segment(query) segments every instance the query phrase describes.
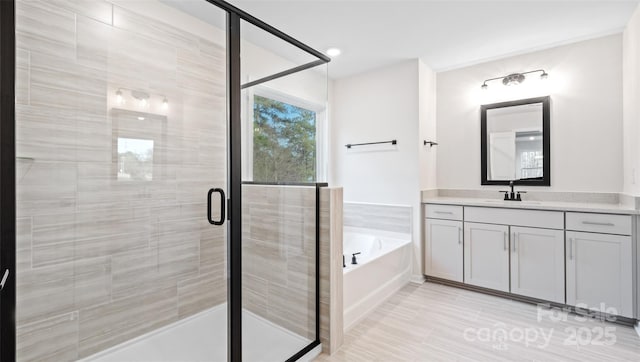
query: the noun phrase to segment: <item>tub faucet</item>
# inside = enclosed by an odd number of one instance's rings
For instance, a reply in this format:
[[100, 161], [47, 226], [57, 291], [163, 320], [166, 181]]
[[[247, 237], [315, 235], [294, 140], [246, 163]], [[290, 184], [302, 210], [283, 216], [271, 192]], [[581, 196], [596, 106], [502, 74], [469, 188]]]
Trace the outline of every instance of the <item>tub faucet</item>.
[[351, 264], [355, 265], [359, 264], [357, 262], [356, 255], [358, 255], [362, 253], [360, 252], [356, 252], [358, 253], [353, 253], [352, 256], [352, 260]]

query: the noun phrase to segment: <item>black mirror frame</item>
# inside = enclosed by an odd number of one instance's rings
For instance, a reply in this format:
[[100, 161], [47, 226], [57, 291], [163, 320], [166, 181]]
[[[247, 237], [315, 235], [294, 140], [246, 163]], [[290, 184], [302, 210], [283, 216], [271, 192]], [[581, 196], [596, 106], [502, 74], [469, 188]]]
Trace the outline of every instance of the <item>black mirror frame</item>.
[[487, 157], [488, 153], [487, 140], [487, 110], [492, 109], [531, 104], [538, 103], [542, 103], [543, 107], [543, 175], [542, 179], [528, 180], [515, 180], [514, 185], [539, 186], [550, 186], [551, 174], [550, 159], [550, 96], [539, 97], [489, 104], [481, 106], [481, 185], [509, 185], [510, 180], [487, 180]]

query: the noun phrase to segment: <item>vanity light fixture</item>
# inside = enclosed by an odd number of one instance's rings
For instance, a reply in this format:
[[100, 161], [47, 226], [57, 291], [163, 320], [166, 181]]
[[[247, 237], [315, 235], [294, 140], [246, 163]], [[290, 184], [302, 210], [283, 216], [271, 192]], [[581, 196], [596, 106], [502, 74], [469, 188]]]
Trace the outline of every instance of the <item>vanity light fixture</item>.
[[548, 74], [545, 70], [541, 69], [534, 70], [520, 73], [514, 73], [503, 76], [487, 79], [483, 83], [481, 86], [481, 90], [487, 90], [488, 88], [487, 82], [501, 79], [503, 84], [506, 86], [518, 85], [524, 82], [526, 78], [525, 74], [537, 73], [541, 73], [540, 78], [541, 80], [545, 80], [548, 78]]
[[143, 108], [147, 106], [150, 96], [148, 93], [141, 91], [132, 90], [131, 93], [132, 97], [139, 101], [139, 105]]
[[139, 108], [148, 109], [152, 110], [156, 108], [165, 111], [168, 109], [168, 104], [169, 102], [167, 96], [163, 94], [152, 94], [146, 91], [130, 89], [125, 87], [118, 87], [115, 93], [115, 103], [120, 106], [127, 104], [127, 98], [133, 98], [133, 105]]

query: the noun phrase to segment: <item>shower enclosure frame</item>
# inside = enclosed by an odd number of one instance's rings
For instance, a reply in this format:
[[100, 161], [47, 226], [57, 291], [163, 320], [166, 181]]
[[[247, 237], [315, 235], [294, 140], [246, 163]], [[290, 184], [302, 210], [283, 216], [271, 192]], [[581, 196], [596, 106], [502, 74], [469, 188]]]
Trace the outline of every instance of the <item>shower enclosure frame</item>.
[[[228, 177], [227, 220], [232, 222], [227, 226], [228, 264], [228, 304], [227, 353], [229, 361], [242, 361], [242, 213], [241, 209], [242, 193], [241, 93], [243, 89], [331, 62], [329, 57], [242, 10], [222, 0], [202, 0], [225, 11], [227, 16], [226, 28], [227, 54], [226, 64], [228, 108]], [[15, 29], [16, 21], [15, 10], [16, 0], [0, 0], [0, 276], [0, 281], [6, 269], [11, 272], [0, 292], [0, 361], [12, 361], [16, 360], [16, 281], [15, 277], [16, 255], [16, 233], [15, 130], [16, 38]], [[241, 21], [245, 21], [317, 58], [313, 61], [245, 84], [241, 84], [241, 64], [240, 60], [241, 44]], [[316, 226], [315, 309], [316, 317], [315, 340], [291, 357], [288, 361], [295, 361], [320, 344], [319, 289], [319, 188], [328, 185], [325, 183], [297, 184], [316, 187]]]

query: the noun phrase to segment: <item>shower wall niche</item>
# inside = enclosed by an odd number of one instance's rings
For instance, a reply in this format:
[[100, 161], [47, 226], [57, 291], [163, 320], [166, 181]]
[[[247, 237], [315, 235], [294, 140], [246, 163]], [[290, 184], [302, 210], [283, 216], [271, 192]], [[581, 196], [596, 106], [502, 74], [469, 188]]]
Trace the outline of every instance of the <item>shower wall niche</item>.
[[[226, 54], [223, 30], [196, 33], [170, 25], [178, 20], [212, 30], [174, 9], [154, 1], [129, 2], [147, 9], [143, 12], [102, 1], [50, 1], [18, 0], [16, 19], [17, 53], [16, 141], [17, 145], [17, 354], [19, 360], [72, 360], [90, 355], [209, 308], [226, 302], [226, 227], [213, 228], [206, 222], [206, 193], [214, 185], [226, 185]], [[211, 11], [224, 26], [224, 12], [212, 6]]]

